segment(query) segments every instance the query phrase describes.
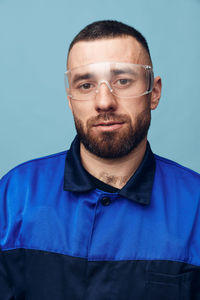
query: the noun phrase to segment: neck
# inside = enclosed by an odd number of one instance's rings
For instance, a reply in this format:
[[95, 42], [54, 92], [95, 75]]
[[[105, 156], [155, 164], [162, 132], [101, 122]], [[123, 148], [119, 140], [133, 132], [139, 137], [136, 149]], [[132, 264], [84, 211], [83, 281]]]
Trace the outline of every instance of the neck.
[[102, 181], [110, 185], [120, 189], [124, 186], [137, 169], [142, 161], [146, 150], [147, 141], [146, 137], [138, 146], [127, 155], [123, 157], [119, 158], [111, 159], [107, 159], [98, 157], [87, 150], [81, 142], [80, 147], [80, 155], [83, 166], [90, 174]]

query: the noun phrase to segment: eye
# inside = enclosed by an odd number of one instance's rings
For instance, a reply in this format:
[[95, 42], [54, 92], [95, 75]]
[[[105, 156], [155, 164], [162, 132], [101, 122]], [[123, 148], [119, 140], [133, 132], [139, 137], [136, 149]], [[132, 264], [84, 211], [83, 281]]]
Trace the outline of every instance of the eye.
[[120, 85], [128, 85], [126, 84], [130, 83], [130, 79], [119, 79], [118, 82]]
[[92, 88], [92, 84], [90, 83], [83, 83], [85, 84], [81, 84], [79, 87], [79, 89], [86, 90], [88, 90]]
[[114, 86], [117, 88], [124, 88], [129, 87], [132, 83], [133, 85], [133, 80], [129, 78], [121, 78], [119, 79], [114, 82]]

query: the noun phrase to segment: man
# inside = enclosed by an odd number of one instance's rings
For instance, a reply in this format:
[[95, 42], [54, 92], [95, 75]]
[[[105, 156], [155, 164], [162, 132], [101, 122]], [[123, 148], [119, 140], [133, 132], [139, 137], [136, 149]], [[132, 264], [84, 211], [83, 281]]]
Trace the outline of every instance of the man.
[[22, 299], [37, 300], [67, 300], [92, 300], [173, 299], [200, 299], [200, 208], [199, 195], [200, 175], [173, 162], [153, 154], [147, 139], [147, 135], [151, 118], [151, 111], [157, 107], [161, 93], [161, 77], [154, 77], [151, 59], [147, 43], [143, 36], [133, 28], [117, 21], [100, 21], [87, 26], [73, 40], [69, 49], [65, 78], [67, 95], [74, 118], [77, 134], [69, 151], [30, 161], [15, 168], [2, 178], [0, 186], [0, 226], [1, 230], [0, 283], [0, 300]]

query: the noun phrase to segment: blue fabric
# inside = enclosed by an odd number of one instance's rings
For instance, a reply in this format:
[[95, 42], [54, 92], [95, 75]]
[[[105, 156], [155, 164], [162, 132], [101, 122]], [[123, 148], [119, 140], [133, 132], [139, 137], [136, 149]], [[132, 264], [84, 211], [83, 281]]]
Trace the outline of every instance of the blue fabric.
[[[0, 244], [3, 251], [17, 248], [34, 249], [60, 253], [76, 257], [86, 258], [90, 261], [117, 260], [170, 260], [184, 262], [200, 266], [200, 175], [173, 162], [155, 155], [155, 173], [151, 201], [146, 205], [130, 200], [117, 193], [108, 193], [95, 189], [83, 192], [68, 191], [63, 189], [66, 152], [61, 153], [30, 161], [15, 168], [2, 178], [0, 182], [0, 225], [1, 231]], [[102, 205], [101, 200], [105, 195], [111, 199], [111, 204], [107, 206]]]

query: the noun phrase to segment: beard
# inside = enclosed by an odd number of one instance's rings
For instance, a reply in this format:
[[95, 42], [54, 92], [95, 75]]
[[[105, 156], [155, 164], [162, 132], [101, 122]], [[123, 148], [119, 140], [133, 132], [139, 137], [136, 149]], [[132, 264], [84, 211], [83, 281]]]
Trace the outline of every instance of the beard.
[[[135, 149], [140, 143], [147, 135], [151, 120], [151, 112], [149, 106], [135, 118], [135, 124], [132, 124], [131, 118], [127, 115], [123, 114], [117, 114], [110, 112], [101, 113], [96, 117], [90, 118], [86, 123], [86, 129], [84, 129], [83, 122], [74, 115], [75, 125], [80, 142], [84, 145], [87, 150], [98, 157], [110, 159], [115, 158], [119, 158], [125, 156]], [[97, 124], [102, 121], [111, 121], [121, 123], [126, 123], [118, 130], [97, 132], [96, 130], [94, 133], [94, 124]]]

